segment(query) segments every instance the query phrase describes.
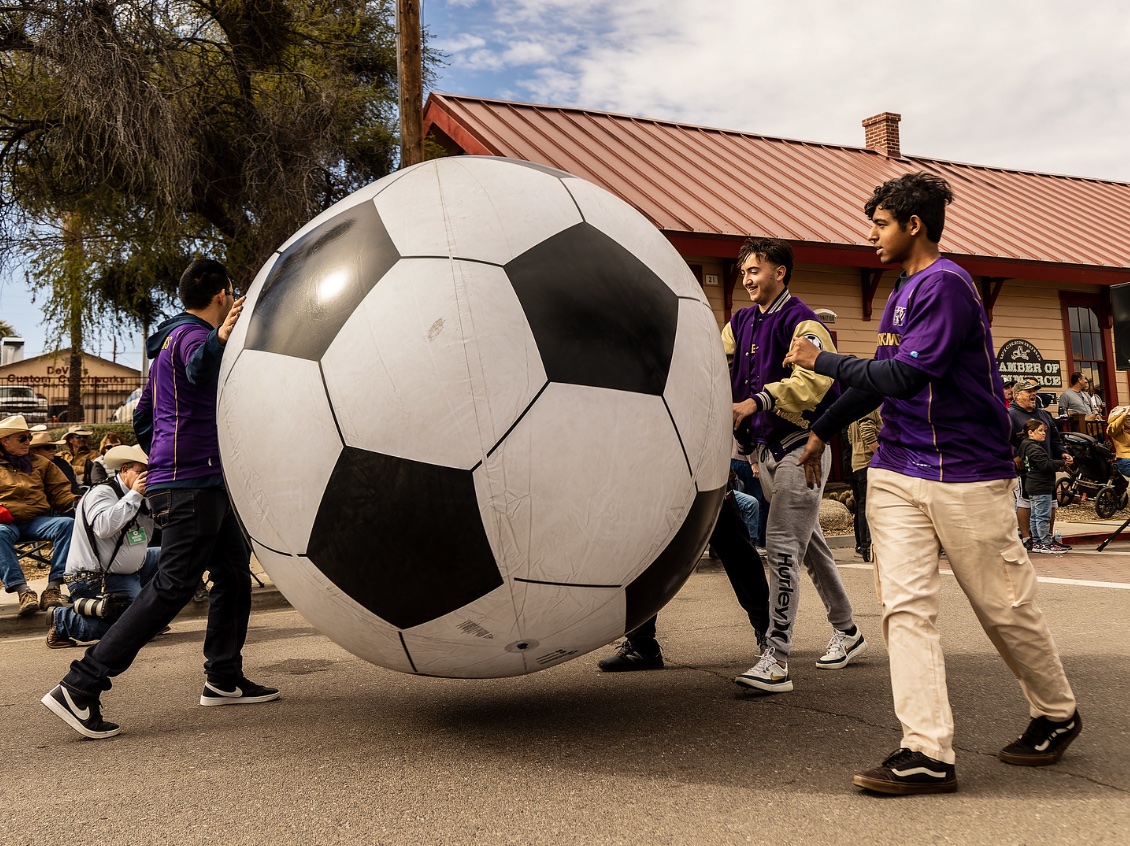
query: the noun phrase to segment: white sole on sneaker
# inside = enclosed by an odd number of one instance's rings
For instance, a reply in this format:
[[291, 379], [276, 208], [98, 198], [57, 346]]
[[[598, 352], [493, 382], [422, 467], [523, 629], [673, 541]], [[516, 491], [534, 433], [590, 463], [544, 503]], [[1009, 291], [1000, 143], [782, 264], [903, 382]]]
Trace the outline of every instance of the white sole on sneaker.
[[747, 676], [743, 674], [738, 676], [734, 679], [735, 683], [744, 687], [766, 693], [778, 693], [789, 692], [793, 690], [793, 684], [792, 679], [788, 678], [775, 682], [768, 682], [762, 679]]
[[86, 728], [72, 713], [54, 699], [49, 691], [41, 700], [44, 705], [69, 726], [82, 735], [92, 739], [103, 739], [115, 736], [120, 733], [120, 727], [108, 731], [100, 732]]
[[211, 689], [217, 696], [206, 696], [203, 692], [198, 703], [205, 707], [215, 706], [249, 704], [256, 704], [275, 700], [281, 697], [281, 692], [277, 691], [259, 696], [245, 696], [239, 688], [234, 691], [223, 691], [211, 684], [206, 682], [206, 690]]
[[853, 651], [847, 652], [843, 658], [833, 662], [822, 662], [819, 658], [816, 663], [816, 667], [823, 669], [839, 669], [844, 667], [853, 660], [862, 657], [867, 654], [868, 645], [866, 640], [862, 640]]

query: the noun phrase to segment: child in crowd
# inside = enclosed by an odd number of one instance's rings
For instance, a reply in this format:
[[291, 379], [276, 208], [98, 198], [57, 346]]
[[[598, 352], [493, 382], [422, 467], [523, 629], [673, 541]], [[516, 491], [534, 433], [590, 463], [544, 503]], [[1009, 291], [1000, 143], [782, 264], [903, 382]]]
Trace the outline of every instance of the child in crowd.
[[1045, 442], [1048, 433], [1046, 424], [1038, 419], [1031, 419], [1025, 423], [1025, 439], [1021, 442], [1020, 453], [1025, 471], [1024, 490], [1031, 504], [1031, 514], [1030, 521], [1032, 541], [1032, 552], [1047, 554], [1061, 554], [1065, 551], [1053, 545], [1049, 527], [1057, 472], [1064, 469], [1064, 461], [1053, 460], [1046, 450]]

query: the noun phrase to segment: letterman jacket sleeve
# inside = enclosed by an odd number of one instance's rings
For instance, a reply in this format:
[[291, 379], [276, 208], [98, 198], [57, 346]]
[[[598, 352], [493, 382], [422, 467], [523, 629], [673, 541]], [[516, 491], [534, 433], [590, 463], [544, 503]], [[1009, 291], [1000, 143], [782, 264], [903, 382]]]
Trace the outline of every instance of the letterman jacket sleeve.
[[[770, 410], [787, 414], [797, 414], [814, 409], [822, 400], [835, 381], [831, 378], [800, 367], [793, 367], [791, 375], [779, 381], [767, 384], [754, 398], [760, 410]], [[804, 320], [797, 324], [790, 340], [804, 336], [812, 340], [823, 350], [835, 352], [835, 346], [825, 326], [820, 321]]]

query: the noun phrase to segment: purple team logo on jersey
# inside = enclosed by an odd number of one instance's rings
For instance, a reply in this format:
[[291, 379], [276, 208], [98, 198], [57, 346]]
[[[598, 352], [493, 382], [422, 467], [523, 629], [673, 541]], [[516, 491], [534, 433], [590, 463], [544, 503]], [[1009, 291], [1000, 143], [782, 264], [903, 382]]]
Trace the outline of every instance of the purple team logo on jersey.
[[896, 306], [894, 310], [893, 319], [893, 325], [898, 326], [903, 326], [906, 313], [906, 308], [902, 306]]

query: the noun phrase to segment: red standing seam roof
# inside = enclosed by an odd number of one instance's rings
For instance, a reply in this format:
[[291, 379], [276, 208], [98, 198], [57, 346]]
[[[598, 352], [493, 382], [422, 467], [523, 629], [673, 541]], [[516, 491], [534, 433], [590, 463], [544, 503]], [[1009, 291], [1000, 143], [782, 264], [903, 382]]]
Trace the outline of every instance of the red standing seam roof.
[[869, 249], [863, 204], [877, 184], [904, 173], [924, 170], [946, 178], [957, 199], [948, 210], [942, 249], [954, 255], [1071, 266], [1122, 272], [1130, 282], [1130, 183], [1012, 170], [911, 156], [891, 158], [870, 149], [798, 141], [613, 113], [432, 93], [425, 109], [425, 131], [433, 126], [448, 134], [466, 153], [500, 155], [546, 164], [589, 179], [628, 201], [664, 232], [676, 235], [742, 237], [752, 233], [783, 238], [795, 243]]

